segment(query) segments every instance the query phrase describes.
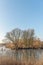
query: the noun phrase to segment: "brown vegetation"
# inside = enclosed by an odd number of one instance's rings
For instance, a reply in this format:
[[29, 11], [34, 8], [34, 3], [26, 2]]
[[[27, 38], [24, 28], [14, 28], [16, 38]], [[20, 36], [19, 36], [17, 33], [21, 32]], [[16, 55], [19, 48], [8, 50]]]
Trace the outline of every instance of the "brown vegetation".
[[15, 47], [16, 46], [12, 43], [8, 43], [4, 45], [6, 46], [4, 47], [14, 49]]
[[[20, 40], [18, 44], [18, 48], [43, 48], [43, 42], [38, 40], [34, 40], [33, 42], [33, 46], [30, 46], [26, 47], [23, 41]], [[13, 43], [6, 43], [5, 46], [7, 48], [15, 49], [15, 44]]]
[[21, 62], [14, 59], [16, 58], [7, 57], [3, 56], [5, 57], [0, 57], [0, 65], [43, 65], [43, 62], [39, 60], [36, 60], [35, 62], [35, 59], [33, 60], [31, 57], [30, 61], [21, 61]]
[[[43, 47], [43, 42], [39, 38], [37, 39], [35, 38], [35, 36], [34, 36], [34, 30], [33, 29], [23, 30], [17, 28], [17, 29], [15, 29], [10, 32], [8, 32], [5, 37], [6, 39], [4, 41], [6, 44], [5, 45], [7, 47], [12, 49], [20, 47], [19, 48], [39, 48], [39, 47]], [[5, 42], [5, 41], [7, 41]], [[6, 42], [7, 42], [7, 43]]]

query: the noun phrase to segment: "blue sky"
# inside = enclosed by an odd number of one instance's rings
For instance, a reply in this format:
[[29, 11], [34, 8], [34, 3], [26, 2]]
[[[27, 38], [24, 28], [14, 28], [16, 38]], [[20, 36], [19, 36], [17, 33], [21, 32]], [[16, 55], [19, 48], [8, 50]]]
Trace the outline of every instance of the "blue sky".
[[35, 31], [36, 36], [40, 37], [43, 41], [43, 0], [0, 0], [0, 40], [3, 38], [6, 33], [7, 32], [8, 32], [15, 28], [26, 29], [30, 28], [28, 29], [34, 29]]

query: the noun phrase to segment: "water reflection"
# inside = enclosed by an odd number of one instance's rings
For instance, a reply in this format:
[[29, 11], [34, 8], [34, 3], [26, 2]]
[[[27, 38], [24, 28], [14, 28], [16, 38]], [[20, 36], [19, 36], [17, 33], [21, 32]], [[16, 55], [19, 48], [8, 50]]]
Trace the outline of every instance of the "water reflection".
[[[37, 59], [37, 60], [41, 58], [41, 55], [43, 55], [43, 50], [40, 49], [34, 49], [34, 50], [30, 49], [29, 50], [12, 50], [4, 47], [4, 46], [3, 47], [0, 47], [0, 56], [8, 56], [13, 58], [16, 58], [16, 60], [20, 60], [20, 61], [24, 59], [26, 59], [29, 60], [30, 58], [34, 58]], [[43, 56], [42, 57], [43, 57]]]

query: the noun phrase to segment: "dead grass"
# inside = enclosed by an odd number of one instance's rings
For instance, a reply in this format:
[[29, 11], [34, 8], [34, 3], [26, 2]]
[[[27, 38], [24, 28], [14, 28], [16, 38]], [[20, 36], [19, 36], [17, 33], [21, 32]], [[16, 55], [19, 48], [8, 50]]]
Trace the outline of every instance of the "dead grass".
[[[16, 61], [15, 58], [7, 57], [8, 56], [0, 57], [0, 65], [43, 65], [43, 62], [41, 62], [41, 60], [37, 60], [36, 61], [31, 59], [30, 61], [28, 60], [28, 61], [22, 61], [20, 62], [20, 61]], [[42, 61], [43, 61], [43, 60]]]

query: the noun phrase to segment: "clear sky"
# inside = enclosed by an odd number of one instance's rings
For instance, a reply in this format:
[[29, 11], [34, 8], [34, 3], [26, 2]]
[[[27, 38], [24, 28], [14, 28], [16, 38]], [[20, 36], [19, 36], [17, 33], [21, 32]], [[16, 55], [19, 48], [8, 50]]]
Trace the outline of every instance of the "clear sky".
[[43, 0], [0, 0], [0, 40], [3, 38], [6, 33], [7, 32], [8, 32], [15, 28], [26, 29], [30, 28], [31, 30], [31, 28], [35, 30], [35, 32], [36, 36], [41, 37], [39, 38], [43, 39]]

